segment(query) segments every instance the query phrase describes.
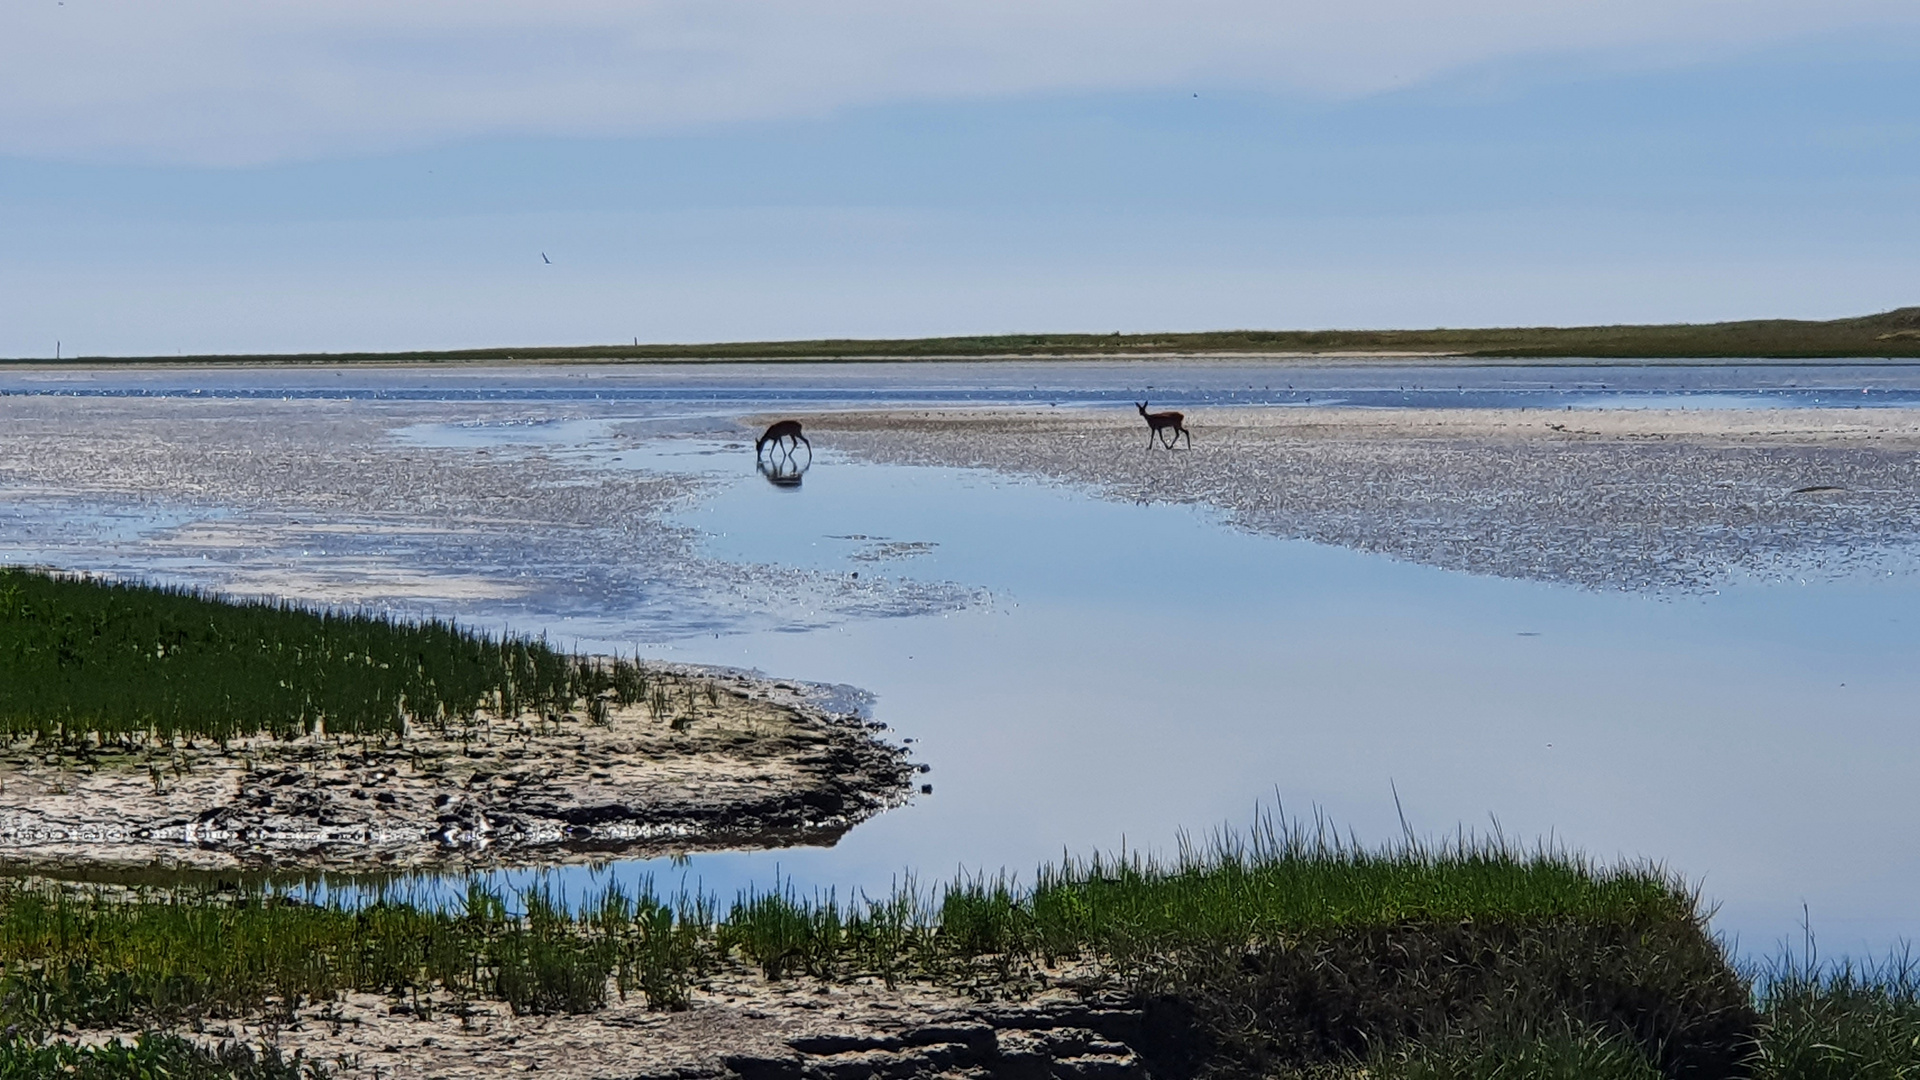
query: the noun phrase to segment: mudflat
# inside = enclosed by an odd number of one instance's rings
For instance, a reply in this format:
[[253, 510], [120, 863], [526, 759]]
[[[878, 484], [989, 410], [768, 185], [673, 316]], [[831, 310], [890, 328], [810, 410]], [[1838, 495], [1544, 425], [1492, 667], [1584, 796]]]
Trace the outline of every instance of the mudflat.
[[822, 444], [871, 462], [980, 468], [1071, 483], [1115, 499], [1213, 506], [1238, 528], [1369, 551], [1452, 570], [1616, 589], [1704, 589], [1735, 576], [1851, 571], [1869, 567], [1920, 538], [1920, 410], [1889, 408], [1761, 410], [1362, 409], [1244, 406], [1188, 411], [1192, 450], [1149, 446], [1147, 426], [1130, 413], [1048, 409], [900, 410], [825, 413], [801, 418]]

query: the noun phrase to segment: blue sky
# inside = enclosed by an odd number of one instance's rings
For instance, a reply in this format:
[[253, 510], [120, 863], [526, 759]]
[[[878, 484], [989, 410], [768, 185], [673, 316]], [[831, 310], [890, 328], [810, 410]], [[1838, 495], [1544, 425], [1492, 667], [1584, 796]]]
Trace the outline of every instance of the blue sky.
[[38, 0], [0, 18], [0, 356], [198, 352], [1074, 330], [1513, 324], [1838, 316], [1920, 301], [1920, 13], [1874, 3], [1461, 4], [1440, 16], [1389, 0], [1322, 17], [1313, 6], [1208, 0], [1177, 15], [1144, 5], [622, 4], [415, 4], [399, 23], [373, 6], [263, 8], [183, 1], [175, 21], [141, 22], [138, 6]]

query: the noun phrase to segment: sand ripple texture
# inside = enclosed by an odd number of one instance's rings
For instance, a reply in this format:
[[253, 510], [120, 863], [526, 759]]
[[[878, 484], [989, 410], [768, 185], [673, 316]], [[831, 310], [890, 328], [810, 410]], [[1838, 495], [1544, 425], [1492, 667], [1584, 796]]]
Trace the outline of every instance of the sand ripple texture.
[[[600, 456], [535, 445], [416, 446], [396, 434], [419, 423], [525, 425], [596, 417], [591, 406], [302, 400], [96, 399], [0, 396], [0, 560], [167, 578], [231, 592], [412, 612], [482, 616], [512, 624], [516, 616], [565, 610], [589, 631], [601, 616], [613, 642], [655, 641], [735, 629], [813, 627], [839, 619], [951, 609], [977, 601], [969, 589], [868, 574], [856, 580], [787, 567], [730, 563], [701, 556], [697, 532], [670, 521], [670, 513], [697, 500], [707, 480], [610, 465]], [[639, 446], [647, 436], [609, 414], [604, 452]]]
[[1920, 530], [1920, 410], [1374, 410], [1247, 407], [1190, 412], [1193, 450], [1145, 449], [1147, 428], [1136, 416], [1051, 410], [900, 411], [826, 414], [807, 418], [808, 430], [825, 444], [871, 462], [983, 468], [1086, 485], [1108, 498], [1214, 506], [1241, 529], [1363, 550], [1451, 570], [1620, 590], [1702, 590], [1742, 577], [1911, 571]]

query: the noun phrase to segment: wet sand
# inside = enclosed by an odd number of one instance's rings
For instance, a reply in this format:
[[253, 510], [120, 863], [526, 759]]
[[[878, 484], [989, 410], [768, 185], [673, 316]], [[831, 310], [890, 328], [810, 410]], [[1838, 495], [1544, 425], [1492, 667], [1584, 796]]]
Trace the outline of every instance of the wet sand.
[[874, 462], [982, 468], [1084, 486], [1112, 499], [1212, 506], [1237, 528], [1374, 552], [1446, 569], [1610, 589], [1707, 589], [1733, 577], [1848, 573], [1912, 553], [1920, 530], [1920, 410], [1382, 410], [1240, 406], [1189, 412], [1193, 449], [1147, 448], [1147, 426], [1132, 413], [1028, 409], [861, 411], [801, 416], [819, 444]]
[[859, 821], [908, 800], [915, 772], [905, 750], [879, 739], [877, 724], [820, 707], [821, 694], [798, 685], [682, 665], [670, 675], [653, 670], [660, 705], [613, 709], [600, 721], [572, 714], [413, 732], [390, 739], [256, 737], [219, 746], [180, 741], [136, 750], [109, 746], [58, 753], [28, 741], [0, 747], [0, 864], [36, 869], [163, 868], [169, 869], [442, 870], [661, 855], [703, 848], [832, 843]]
[[[744, 625], [800, 629], [834, 619], [954, 609], [976, 601], [966, 589], [869, 574], [857, 580], [781, 566], [737, 564], [702, 556], [699, 533], [671, 520], [707, 488], [703, 477], [608, 465], [606, 457], [645, 446], [652, 435], [644, 422], [589, 403], [472, 402], [0, 396], [0, 532], [19, 555], [3, 561], [50, 562], [60, 569], [134, 573], [239, 594], [381, 609], [402, 614], [444, 614], [446, 607], [510, 627], [519, 611], [561, 609], [650, 628], [645, 640], [661, 641]], [[432, 446], [410, 441], [405, 433], [422, 425], [484, 423], [492, 433], [538, 432], [543, 424], [605, 423], [598, 459], [584, 460], [570, 447], [523, 443]]]

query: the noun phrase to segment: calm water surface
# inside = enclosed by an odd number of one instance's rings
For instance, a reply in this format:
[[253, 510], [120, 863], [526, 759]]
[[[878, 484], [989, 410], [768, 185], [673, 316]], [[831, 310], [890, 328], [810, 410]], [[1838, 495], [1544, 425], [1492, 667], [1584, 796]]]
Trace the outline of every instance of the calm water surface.
[[661, 655], [855, 684], [878, 695], [874, 709], [932, 765], [933, 795], [861, 826], [833, 849], [694, 856], [688, 865], [629, 863], [609, 871], [730, 891], [788, 876], [798, 885], [882, 888], [908, 868], [928, 878], [977, 869], [1026, 869], [1065, 850], [1170, 849], [1177, 831], [1247, 820], [1260, 801], [1325, 812], [1369, 840], [1398, 836], [1395, 792], [1417, 832], [1448, 835], [1458, 828], [1553, 839], [1602, 857], [1657, 858], [1701, 883], [1722, 908], [1715, 924], [1758, 952], [1797, 934], [1804, 903], [1827, 951], [1879, 952], [1914, 932], [1920, 861], [1910, 842], [1920, 803], [1915, 703], [1920, 697], [1920, 580], [1908, 573], [1734, 586], [1709, 595], [1643, 596], [1461, 575], [1333, 548], [1237, 533], [1190, 509], [1125, 505], [965, 471], [847, 464], [823, 454], [797, 492], [763, 484], [736, 450], [701, 457], [738, 480], [688, 514], [727, 557], [873, 574], [863, 557], [890, 542], [920, 552], [878, 570], [984, 585], [991, 603], [948, 615], [849, 623], [814, 632], [749, 634], [673, 642]]
[[[1850, 577], [1734, 584], [1705, 595], [1624, 594], [1452, 573], [1339, 549], [1234, 532], [1201, 510], [1105, 502], [1073, 491], [971, 471], [858, 464], [820, 452], [798, 488], [769, 485], [739, 446], [691, 436], [615, 446], [609, 421], [652, 418], [662, 431], [711, 431], [713, 419], [785, 405], [1011, 403], [1122, 407], [1148, 389], [1169, 405], [1343, 401], [1363, 405], [1920, 405], [1920, 370], [1912, 367], [1480, 368], [996, 364], [947, 366], [399, 371], [0, 372], [0, 393], [349, 398], [404, 410], [407, 401], [599, 402], [591, 417], [555, 425], [416, 425], [402, 440], [454, 446], [534, 440], [591, 468], [703, 473], [711, 493], [682, 513], [713, 556], [736, 562], [960, 584], [979, 602], [925, 614], [663, 639], [615, 614], [554, 608], [531, 616], [557, 641], [725, 665], [871, 690], [873, 715], [912, 740], [934, 792], [857, 828], [835, 848], [712, 854], [560, 871], [567, 888], [645, 876], [720, 892], [790, 880], [800, 888], [883, 889], [906, 871], [932, 881], [965, 869], [1027, 871], [1064, 850], [1170, 849], [1178, 831], [1246, 821], [1260, 803], [1323, 813], [1372, 842], [1400, 835], [1395, 795], [1417, 833], [1448, 836], [1460, 829], [1553, 840], [1600, 857], [1655, 858], [1696, 881], [1720, 908], [1715, 924], [1757, 954], [1798, 935], [1804, 904], [1825, 952], [1878, 953], [1920, 930], [1920, 849], [1911, 841], [1920, 812], [1920, 574], [1879, 570]], [[111, 526], [119, 558], [138, 565], [138, 522]], [[528, 551], [535, 573], [569, 573]], [[49, 547], [81, 555], [85, 537]]]

